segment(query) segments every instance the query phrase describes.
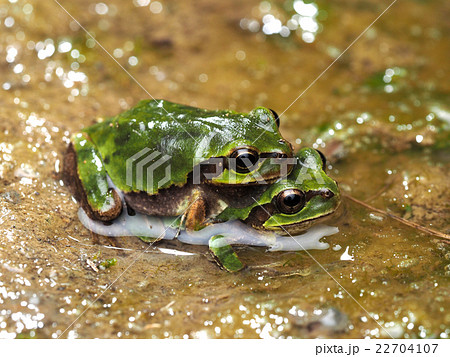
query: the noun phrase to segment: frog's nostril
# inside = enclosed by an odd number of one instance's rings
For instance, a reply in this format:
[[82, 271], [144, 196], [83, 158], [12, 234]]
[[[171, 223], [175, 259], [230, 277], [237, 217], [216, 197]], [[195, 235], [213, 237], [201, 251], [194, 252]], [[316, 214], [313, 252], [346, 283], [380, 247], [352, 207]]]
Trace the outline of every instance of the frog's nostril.
[[321, 192], [321, 195], [323, 198], [327, 198], [328, 199], [333, 197], [334, 195], [335, 194], [331, 191], [329, 190], [325, 190]]

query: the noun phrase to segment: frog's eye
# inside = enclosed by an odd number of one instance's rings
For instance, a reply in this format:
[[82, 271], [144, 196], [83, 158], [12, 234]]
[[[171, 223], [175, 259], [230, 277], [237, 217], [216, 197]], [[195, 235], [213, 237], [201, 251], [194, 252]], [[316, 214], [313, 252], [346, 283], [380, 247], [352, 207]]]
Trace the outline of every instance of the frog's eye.
[[269, 108], [269, 109], [272, 113], [275, 119], [275, 121], [278, 128], [280, 125], [280, 120], [279, 116], [274, 110]]
[[295, 189], [288, 189], [279, 193], [276, 198], [276, 205], [279, 211], [286, 214], [293, 214], [299, 212], [305, 205], [306, 200], [305, 195], [302, 191]]
[[230, 156], [230, 158], [235, 160], [235, 168], [238, 173], [247, 173], [252, 171], [253, 166], [257, 163], [259, 159], [259, 155], [256, 151], [249, 148], [241, 148], [234, 151]]
[[316, 150], [320, 156], [322, 161], [322, 169], [325, 173], [326, 170], [327, 162], [325, 155], [321, 152], [322, 151]]

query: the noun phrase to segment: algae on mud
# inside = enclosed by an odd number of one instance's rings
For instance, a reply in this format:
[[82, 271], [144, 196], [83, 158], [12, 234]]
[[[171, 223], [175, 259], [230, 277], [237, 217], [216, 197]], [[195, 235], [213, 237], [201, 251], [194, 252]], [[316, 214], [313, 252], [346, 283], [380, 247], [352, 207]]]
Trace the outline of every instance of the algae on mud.
[[[238, 252], [253, 268], [231, 277], [203, 258], [206, 249], [173, 243], [148, 248], [136, 239], [108, 239], [92, 235], [77, 221], [77, 207], [60, 181], [61, 158], [71, 133], [132, 106], [148, 95], [53, 1], [19, 0], [0, 4], [0, 69], [1, 73], [0, 128], [0, 337], [216, 337], [389, 337], [449, 337], [449, 247], [427, 235], [345, 201], [347, 212], [337, 223], [340, 233], [326, 239], [332, 249], [307, 253], [266, 252], [260, 248], [245, 247]], [[439, 1], [396, 2], [281, 118], [281, 131], [286, 139], [300, 146], [315, 145], [332, 157], [330, 172], [342, 189], [357, 198], [421, 224], [449, 233], [448, 136], [450, 82], [448, 65], [450, 3]], [[245, 111], [262, 104], [280, 113], [390, 4], [377, 1], [312, 1], [319, 11], [308, 20], [294, 19], [301, 28], [285, 31], [296, 10], [277, 1], [219, 2], [204, 1], [161, 2], [161, 12], [118, 0], [108, 1], [107, 11], [97, 12], [93, 1], [60, 2], [152, 96], [211, 109], [224, 108]], [[95, 273], [86, 263], [100, 252], [102, 259], [117, 259], [117, 265]], [[334, 316], [335, 328], [308, 329], [325, 315]], [[125, 274], [111, 288], [107, 287], [134, 261]], [[355, 297], [370, 316], [347, 295], [343, 288]], [[313, 258], [339, 282], [338, 286]], [[272, 27], [263, 29], [265, 15]], [[89, 307], [73, 325], [69, 325]]]

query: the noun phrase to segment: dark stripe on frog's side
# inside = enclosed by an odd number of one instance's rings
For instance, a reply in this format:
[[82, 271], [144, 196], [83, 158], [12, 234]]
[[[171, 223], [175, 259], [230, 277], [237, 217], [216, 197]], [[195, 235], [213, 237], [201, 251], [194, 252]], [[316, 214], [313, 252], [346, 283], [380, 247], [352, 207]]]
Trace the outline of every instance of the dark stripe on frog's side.
[[125, 193], [124, 196], [128, 205], [138, 212], [150, 215], [167, 216], [176, 216], [184, 213], [186, 209], [196, 196], [200, 195], [206, 204], [206, 217], [211, 217], [221, 212], [222, 208], [220, 200], [231, 206], [237, 208], [242, 208], [250, 205], [254, 202], [252, 197], [259, 198], [262, 193], [267, 189], [267, 185], [224, 185], [219, 186], [205, 183], [198, 185], [194, 185], [191, 178], [190, 182], [183, 186], [173, 186], [159, 191], [158, 194], [150, 195], [142, 191]]

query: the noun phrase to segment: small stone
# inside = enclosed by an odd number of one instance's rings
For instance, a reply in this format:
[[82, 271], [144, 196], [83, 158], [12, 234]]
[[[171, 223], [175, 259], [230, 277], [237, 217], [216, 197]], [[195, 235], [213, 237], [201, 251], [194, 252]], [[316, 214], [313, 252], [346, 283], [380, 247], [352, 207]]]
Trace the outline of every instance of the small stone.
[[0, 196], [6, 200], [7, 201], [14, 204], [19, 204], [21, 201], [21, 196], [17, 191], [13, 190], [9, 191], [7, 191], [0, 194]]
[[384, 338], [399, 338], [403, 337], [404, 331], [403, 327], [401, 325], [397, 324], [393, 325], [395, 326], [386, 327], [386, 328], [381, 330], [381, 333]]
[[304, 329], [310, 334], [319, 335], [331, 335], [336, 333], [345, 331], [348, 325], [348, 316], [336, 308], [333, 307], [320, 310], [319, 314], [306, 314], [300, 317], [295, 317], [293, 322], [294, 326]]

